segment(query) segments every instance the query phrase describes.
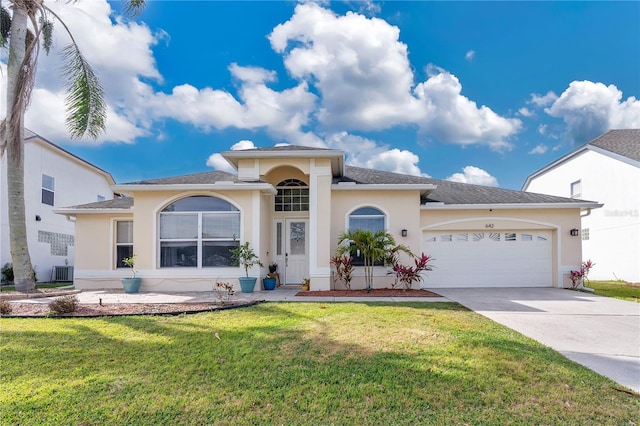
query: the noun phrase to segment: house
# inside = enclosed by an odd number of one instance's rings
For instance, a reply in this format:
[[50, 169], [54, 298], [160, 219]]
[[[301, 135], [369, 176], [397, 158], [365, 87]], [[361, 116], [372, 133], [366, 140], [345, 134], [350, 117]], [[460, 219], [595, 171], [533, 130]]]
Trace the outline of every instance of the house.
[[602, 209], [585, 212], [581, 219], [581, 232], [583, 259], [595, 261], [595, 266], [589, 274], [589, 279], [606, 280], [623, 280], [640, 283], [640, 129], [611, 130], [597, 138], [577, 148], [555, 161], [530, 175], [523, 184], [523, 190], [560, 196], [596, 200], [604, 204]]
[[[277, 261], [281, 280], [285, 285], [298, 284], [310, 277], [312, 290], [326, 290], [342, 287], [333, 281], [330, 260], [338, 248], [338, 236], [346, 229], [387, 230], [399, 244], [407, 245], [417, 254], [424, 252], [433, 256], [435, 269], [426, 275], [422, 287], [568, 286], [567, 273], [581, 264], [580, 238], [571, 236], [570, 229], [579, 228], [581, 213], [600, 206], [595, 202], [452, 182], [347, 166], [343, 151], [295, 146], [274, 147], [223, 152], [223, 157], [237, 170], [237, 174], [216, 171], [114, 185], [112, 189], [129, 197], [58, 209], [59, 213], [76, 220], [76, 288], [120, 288], [120, 278], [128, 274], [121, 259], [135, 253], [143, 291], [210, 291], [215, 281], [231, 282], [237, 287], [237, 278], [245, 272], [234, 266], [229, 251], [236, 241], [249, 242], [265, 265]], [[375, 266], [375, 287], [387, 287], [393, 281], [384, 266]], [[362, 268], [357, 268], [353, 288], [364, 288]], [[267, 268], [255, 267], [249, 275], [264, 276]]]
[[[74, 258], [75, 224], [64, 217], [53, 212], [58, 207], [112, 199], [114, 194], [110, 187], [115, 183], [111, 175], [107, 172], [65, 150], [31, 131], [25, 130], [24, 172], [25, 180], [25, 205], [28, 245], [31, 259], [38, 281], [65, 280], [73, 280], [72, 269]], [[0, 164], [0, 266], [11, 262], [7, 193], [7, 159], [5, 154]], [[57, 266], [57, 277], [52, 274]]]

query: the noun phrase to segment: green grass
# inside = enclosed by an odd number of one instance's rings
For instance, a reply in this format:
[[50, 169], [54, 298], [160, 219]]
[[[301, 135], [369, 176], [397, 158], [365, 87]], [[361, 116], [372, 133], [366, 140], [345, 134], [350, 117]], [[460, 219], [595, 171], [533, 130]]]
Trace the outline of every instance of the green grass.
[[589, 281], [586, 286], [595, 289], [595, 294], [629, 301], [640, 302], [640, 287], [636, 286], [632, 286], [623, 281]]
[[246, 308], [191, 315], [155, 317], [126, 317], [83, 319], [30, 319], [0, 318], [0, 358], [2, 362], [0, 394], [0, 424], [43, 425], [147, 425], [174, 424], [197, 425], [277, 424], [440, 425], [533, 425], [637, 425], [640, 399], [614, 390], [617, 385], [545, 347], [456, 304], [436, 303], [385, 304], [381, 303], [268, 303]]
[[[51, 288], [64, 287], [68, 286], [73, 285], [73, 282], [56, 282], [54, 283], [46, 283], [38, 284], [36, 285], [36, 289], [45, 288]], [[15, 286], [11, 285], [2, 285], [4, 286], [0, 287], [0, 291], [13, 291], [15, 290]]]

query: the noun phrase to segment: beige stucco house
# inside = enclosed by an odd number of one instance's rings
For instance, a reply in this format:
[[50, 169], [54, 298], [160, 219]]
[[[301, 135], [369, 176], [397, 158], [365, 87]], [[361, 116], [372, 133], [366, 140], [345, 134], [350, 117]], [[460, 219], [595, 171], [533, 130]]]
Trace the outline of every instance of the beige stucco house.
[[[567, 273], [579, 267], [581, 260], [581, 237], [571, 235], [571, 230], [579, 229], [581, 212], [601, 206], [595, 202], [445, 181], [346, 166], [343, 151], [295, 146], [278, 147], [224, 152], [223, 156], [237, 171], [237, 175], [219, 171], [114, 185], [112, 189], [129, 197], [59, 209], [58, 213], [71, 217], [76, 223], [76, 260], [75, 285], [79, 288], [121, 288], [120, 278], [129, 274], [120, 259], [135, 253], [143, 291], [211, 291], [215, 281], [221, 280], [238, 286], [237, 279], [245, 271], [232, 265], [229, 249], [236, 239], [249, 242], [266, 267], [254, 267], [250, 275], [265, 276], [267, 263], [277, 262], [281, 280], [284, 285], [296, 285], [310, 277], [312, 290], [328, 290], [342, 285], [333, 281], [330, 259], [336, 252], [339, 234], [347, 229], [386, 230], [417, 254], [423, 252], [433, 257], [434, 270], [425, 276], [421, 286], [426, 288], [523, 286], [556, 287], [568, 286]], [[375, 266], [375, 287], [387, 287], [392, 280], [385, 266]], [[364, 287], [361, 268], [357, 268], [353, 288]]]

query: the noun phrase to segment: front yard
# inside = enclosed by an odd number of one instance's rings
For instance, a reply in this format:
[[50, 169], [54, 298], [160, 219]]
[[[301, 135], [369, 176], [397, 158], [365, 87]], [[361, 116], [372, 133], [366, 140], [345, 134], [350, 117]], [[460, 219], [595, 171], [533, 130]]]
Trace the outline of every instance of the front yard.
[[632, 285], [623, 281], [588, 281], [587, 286], [595, 290], [595, 294], [640, 303], [640, 286], [636, 285]]
[[271, 303], [220, 312], [168, 317], [131, 317], [80, 319], [28, 319], [0, 318], [0, 358], [2, 362], [2, 385], [0, 389], [0, 424], [44, 425], [185, 424], [409, 424], [514, 424], [637, 425], [640, 398], [614, 390], [619, 386], [547, 348], [453, 303]]

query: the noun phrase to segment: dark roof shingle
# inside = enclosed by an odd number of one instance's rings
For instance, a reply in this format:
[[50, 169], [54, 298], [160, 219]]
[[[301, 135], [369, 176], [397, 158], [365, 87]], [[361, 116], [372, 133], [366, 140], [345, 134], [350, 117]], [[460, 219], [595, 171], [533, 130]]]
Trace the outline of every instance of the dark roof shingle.
[[635, 161], [640, 161], [640, 129], [619, 129], [617, 130], [611, 130], [597, 138], [591, 141], [587, 144], [631, 159]]

